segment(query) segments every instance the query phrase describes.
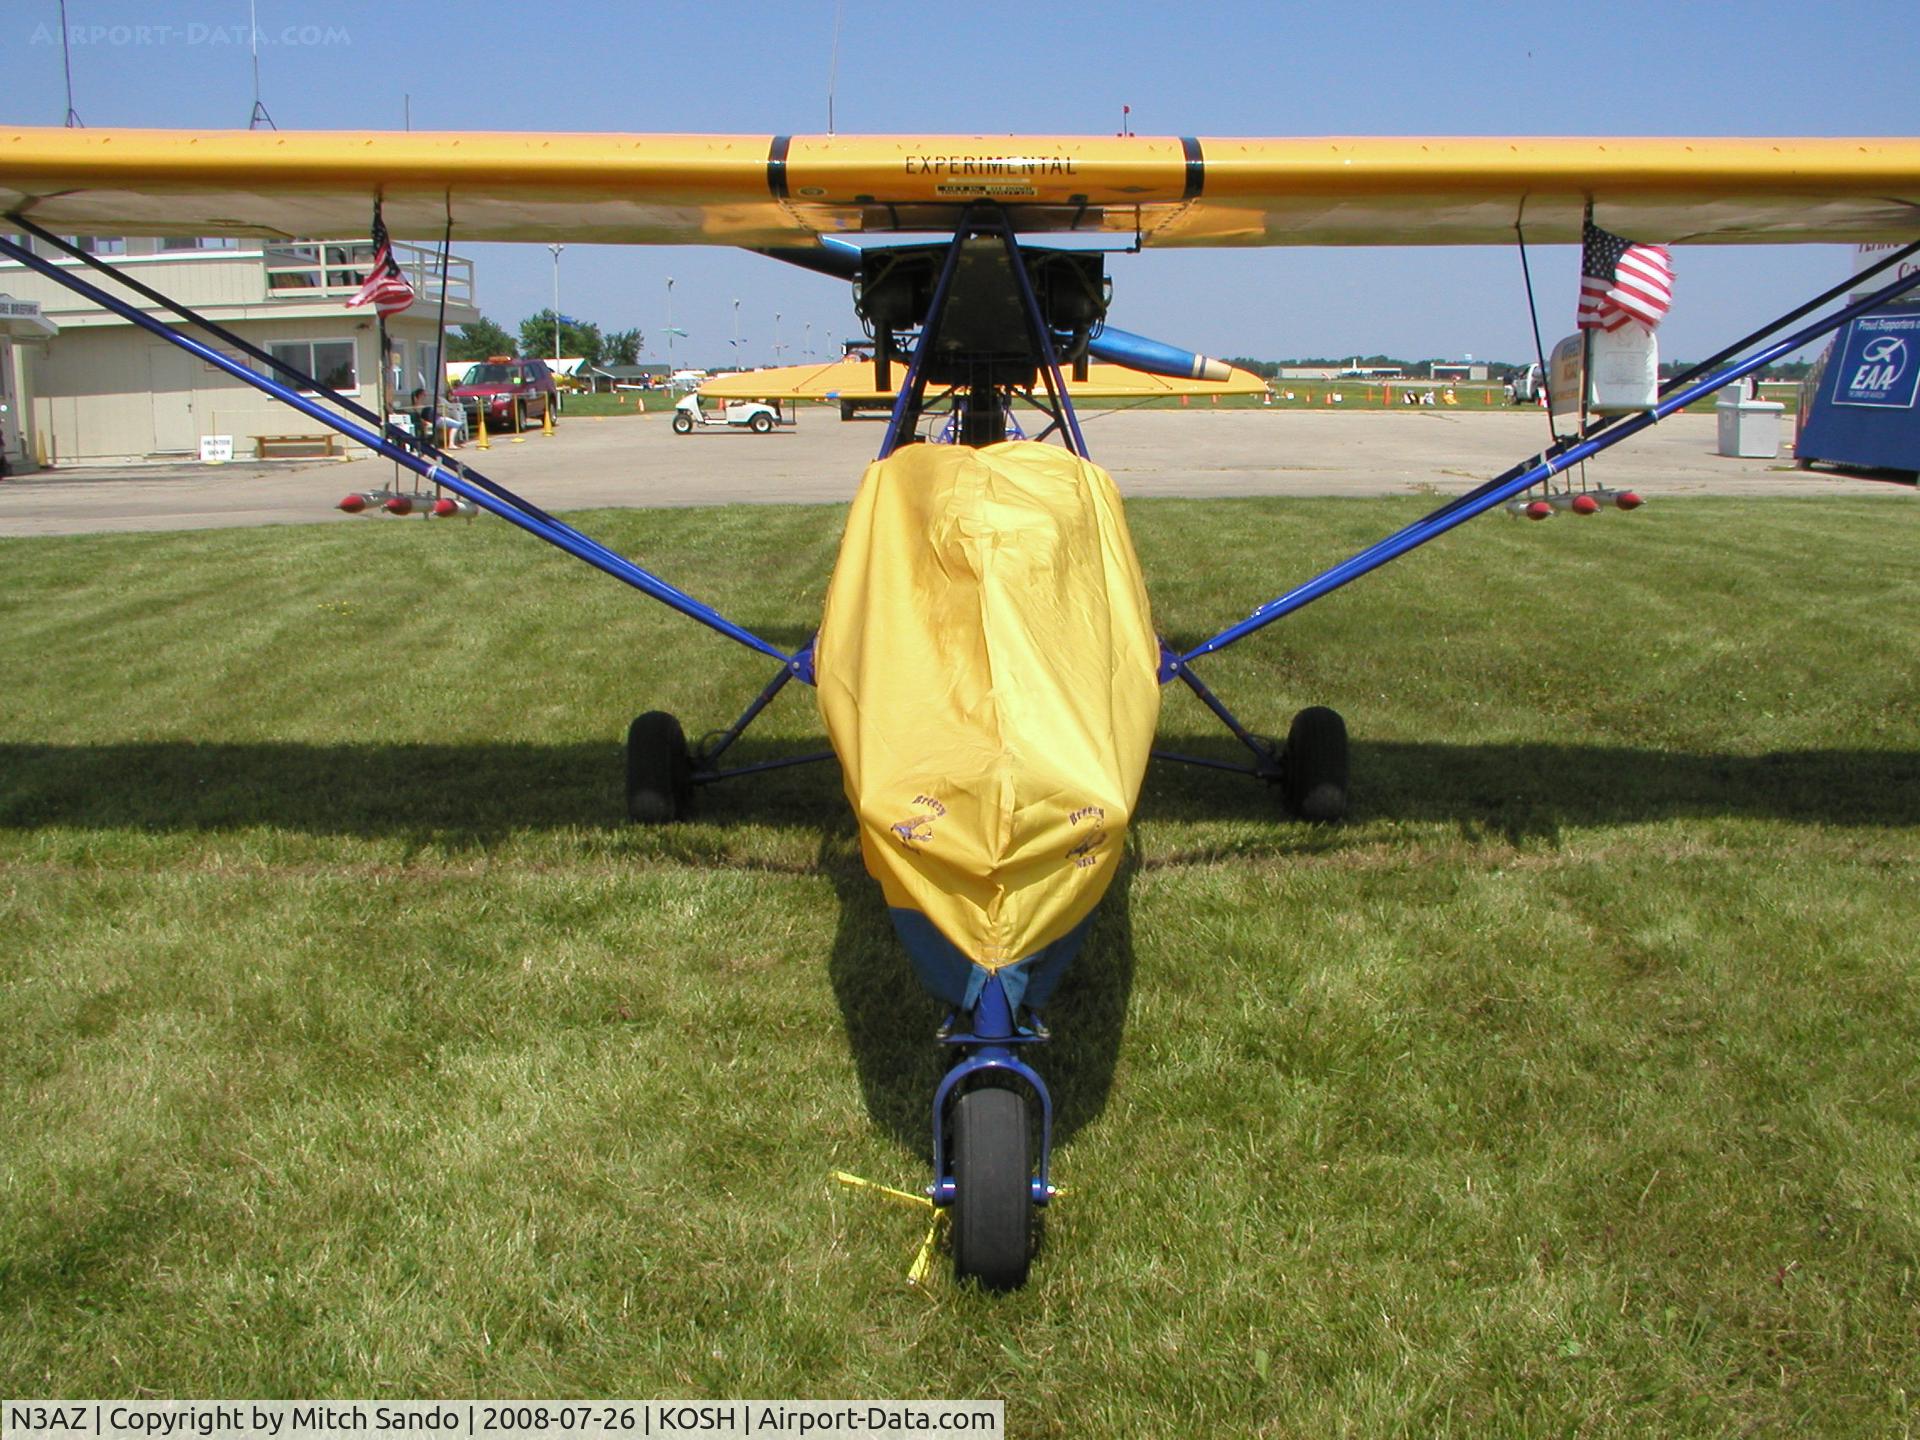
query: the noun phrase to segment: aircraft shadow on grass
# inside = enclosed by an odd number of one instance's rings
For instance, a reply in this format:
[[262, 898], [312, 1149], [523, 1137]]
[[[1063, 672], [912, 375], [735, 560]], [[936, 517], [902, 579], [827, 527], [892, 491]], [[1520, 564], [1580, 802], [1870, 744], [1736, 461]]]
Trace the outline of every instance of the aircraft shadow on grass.
[[[0, 744], [0, 833], [53, 829], [218, 832], [257, 826], [325, 835], [400, 837], [444, 849], [485, 848], [516, 832], [623, 827], [620, 747], [608, 744], [340, 744], [151, 742], [84, 745]], [[1479, 744], [1360, 742], [1353, 748], [1355, 834], [1385, 820], [1455, 825], [1467, 838], [1516, 843], [1551, 839], [1566, 827], [1693, 817], [1750, 818], [1854, 827], [1920, 825], [1920, 752], [1825, 749], [1742, 757], [1570, 743]], [[770, 772], [703, 793], [693, 822], [647, 832], [648, 854], [696, 865], [802, 870], [829, 878], [840, 902], [828, 969], [869, 1115], [914, 1154], [926, 1148], [927, 1108], [947, 1058], [927, 1042], [940, 1011], [912, 980], [877, 886], [866, 876], [835, 768], [825, 765]], [[1056, 1037], [1038, 1059], [1056, 1099], [1056, 1142], [1068, 1142], [1103, 1112], [1111, 1089], [1136, 965], [1129, 890], [1139, 869], [1194, 860], [1276, 858], [1339, 847], [1341, 831], [1287, 823], [1272, 789], [1245, 777], [1160, 762], [1150, 767], [1139, 810], [1147, 821], [1280, 820], [1273, 830], [1196, 851], [1144, 858], [1132, 846], [1047, 1017]], [[816, 834], [814, 861], [790, 864], [734, 854], [723, 832], [730, 821]], [[1215, 735], [1161, 737], [1166, 749], [1237, 760]], [[741, 765], [795, 750], [741, 741], [729, 759]]]
[[[829, 974], [844, 1020], [864, 1101], [873, 1121], [915, 1154], [926, 1154], [930, 1101], [951, 1059], [929, 1042], [944, 1009], [912, 982], [903, 948], [894, 937], [880, 889], [864, 872], [856, 838], [850, 832], [823, 844], [823, 868], [833, 879], [839, 898], [839, 924], [829, 961]], [[1045, 1078], [1054, 1100], [1054, 1143], [1062, 1145], [1101, 1115], [1111, 1091], [1135, 969], [1129, 889], [1138, 859], [1130, 850], [1098, 910], [1084, 948], [1068, 971], [1045, 1014], [1054, 1039], [1028, 1056]]]
[[[514, 832], [624, 825], [621, 750], [613, 743], [306, 744], [162, 741], [78, 745], [0, 743], [0, 831], [47, 829], [219, 831], [258, 826], [326, 835], [400, 836], [457, 848], [492, 844]], [[1471, 838], [1550, 839], [1563, 828], [1684, 818], [1766, 819], [1855, 827], [1920, 825], [1920, 751], [1829, 748], [1740, 756], [1569, 742], [1461, 743], [1358, 741], [1353, 745], [1353, 821], [1452, 823]], [[833, 766], [817, 765], [759, 775], [705, 789], [696, 801], [695, 822], [747, 822], [852, 841], [853, 825]], [[1158, 762], [1149, 768], [1138, 811], [1146, 821], [1285, 819], [1274, 791], [1247, 777]], [[662, 851], [729, 864], [725, 840], [698, 823], [656, 832]], [[761, 745], [749, 738], [729, 752], [729, 763], [745, 764], [824, 745], [824, 739]], [[1238, 761], [1233, 747], [1209, 736], [1161, 736], [1162, 748]], [[1276, 834], [1276, 849], [1294, 848]]]

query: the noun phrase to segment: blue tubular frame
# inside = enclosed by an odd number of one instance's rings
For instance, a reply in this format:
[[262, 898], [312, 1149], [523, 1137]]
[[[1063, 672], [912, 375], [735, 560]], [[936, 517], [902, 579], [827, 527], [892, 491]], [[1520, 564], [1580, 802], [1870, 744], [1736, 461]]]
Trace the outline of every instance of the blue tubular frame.
[[717, 734], [710, 744], [703, 741], [695, 755], [696, 767], [691, 777], [694, 784], [703, 785], [740, 776], [835, 759], [835, 753], [830, 749], [720, 770], [715, 767], [718, 760], [740, 737], [762, 710], [794, 679], [812, 684], [813, 640], [803, 650], [791, 658], [731, 726]]
[[1049, 1181], [1053, 1119], [1052, 1097], [1038, 1072], [1021, 1060], [1012, 1047], [1040, 1042], [1042, 1037], [1019, 1028], [997, 973], [989, 976], [970, 1014], [971, 1031], [943, 1036], [943, 1043], [960, 1047], [964, 1055], [948, 1071], [936, 1091], [932, 1106], [932, 1152], [935, 1179], [927, 1194], [938, 1208], [952, 1205], [958, 1189], [947, 1155], [945, 1111], [949, 1100], [963, 1079], [989, 1071], [1012, 1075], [1031, 1087], [1041, 1105], [1041, 1144], [1037, 1171], [1030, 1179], [1031, 1204], [1041, 1207], [1049, 1203], [1055, 1193]]
[[1280, 749], [1272, 742], [1249, 731], [1224, 704], [1162, 641], [1160, 678], [1162, 685], [1176, 675], [1255, 757], [1255, 764], [1247, 766], [1157, 748], [1151, 752], [1151, 758], [1250, 775], [1271, 781], [1278, 781], [1284, 772]]
[[1692, 384], [1668, 394], [1651, 409], [1614, 424], [1604, 432], [1557, 448], [1444, 504], [1430, 514], [1254, 610], [1252, 614], [1183, 654], [1163, 656], [1162, 683], [1176, 675], [1193, 683], [1185, 668], [1194, 660], [1216, 652], [1534, 486], [1653, 425], [1681, 409], [1920, 285], [1920, 272], [1889, 285], [1874, 294]]
[[[947, 297], [965, 239], [990, 231], [1000, 235], [1018, 288], [1030, 340], [1052, 405], [1051, 423], [1036, 439], [1043, 440], [1060, 428], [1066, 448], [1079, 457], [1088, 459], [1088, 451], [1066, 388], [1057, 353], [1026, 269], [1013, 223], [998, 207], [985, 207], [969, 205], [957, 223], [904, 380], [899, 390], [877, 458], [886, 459], [904, 442], [907, 417], [919, 415], [925, 387], [924, 369], [945, 313]], [[983, 207], [991, 213], [984, 219], [979, 214]]]
[[904, 381], [900, 388], [877, 458], [886, 459], [902, 444], [907, 417], [916, 414], [924, 385], [924, 367], [945, 308], [947, 294], [957, 266], [963, 240], [969, 232], [974, 207], [969, 206], [956, 229], [947, 254]]
[[1032, 342], [1042, 365], [1042, 375], [1055, 408], [1054, 425], [1061, 427], [1069, 451], [1083, 459], [1089, 458], [1087, 448], [1060, 369], [1057, 355], [1024, 264], [1012, 223], [1001, 216], [1003, 241], [1021, 296]]
[[[359, 403], [272, 356], [239, 335], [130, 276], [123, 275], [104, 262], [15, 214], [7, 218], [32, 234], [152, 302], [163, 307], [273, 369], [304, 390], [309, 389], [379, 429], [384, 436], [388, 433], [383, 419]], [[454, 468], [455, 472], [544, 524], [570, 532], [597, 550], [613, 553], [529, 501], [450, 457], [430, 440], [414, 437], [413, 449], [427, 451]]]
[[256, 373], [221, 352], [199, 342], [0, 235], [0, 256], [12, 259], [332, 429], [623, 582], [738, 643], [792, 666], [797, 659], [638, 565], [465, 468], [458, 473], [392, 443], [385, 436], [334, 413], [278, 381]]

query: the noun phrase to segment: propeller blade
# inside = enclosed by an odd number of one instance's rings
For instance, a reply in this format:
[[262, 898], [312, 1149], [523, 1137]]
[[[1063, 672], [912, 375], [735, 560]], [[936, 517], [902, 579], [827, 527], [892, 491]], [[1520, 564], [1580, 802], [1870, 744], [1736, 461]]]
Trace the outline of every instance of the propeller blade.
[[1088, 349], [1092, 357], [1103, 362], [1117, 364], [1146, 373], [1209, 381], [1225, 381], [1231, 377], [1231, 367], [1219, 360], [1108, 325], [1090, 339]]

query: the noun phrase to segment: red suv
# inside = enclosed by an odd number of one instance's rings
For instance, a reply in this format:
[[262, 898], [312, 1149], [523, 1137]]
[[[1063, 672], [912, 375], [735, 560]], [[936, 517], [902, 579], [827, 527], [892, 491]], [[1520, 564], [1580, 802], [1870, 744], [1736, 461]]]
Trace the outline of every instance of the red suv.
[[492, 355], [486, 361], [474, 363], [450, 394], [467, 409], [470, 429], [477, 429], [480, 406], [485, 405], [488, 428], [520, 430], [544, 422], [550, 412], [557, 423], [560, 408], [554, 376], [545, 360]]

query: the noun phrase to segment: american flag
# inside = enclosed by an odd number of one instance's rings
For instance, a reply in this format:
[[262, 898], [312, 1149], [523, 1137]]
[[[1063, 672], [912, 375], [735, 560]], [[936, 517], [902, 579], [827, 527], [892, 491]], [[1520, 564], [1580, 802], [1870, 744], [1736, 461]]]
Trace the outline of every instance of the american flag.
[[1598, 228], [1588, 221], [1584, 227], [1581, 289], [1577, 313], [1577, 328], [1599, 328], [1610, 332], [1636, 320], [1651, 330], [1656, 328], [1671, 306], [1673, 271], [1669, 250], [1662, 246], [1640, 244]]
[[383, 319], [406, 309], [414, 303], [415, 293], [393, 258], [390, 238], [376, 203], [373, 222], [372, 237], [375, 250], [371, 269], [356, 295], [348, 303], [350, 307], [372, 303]]

